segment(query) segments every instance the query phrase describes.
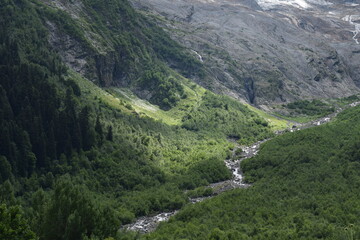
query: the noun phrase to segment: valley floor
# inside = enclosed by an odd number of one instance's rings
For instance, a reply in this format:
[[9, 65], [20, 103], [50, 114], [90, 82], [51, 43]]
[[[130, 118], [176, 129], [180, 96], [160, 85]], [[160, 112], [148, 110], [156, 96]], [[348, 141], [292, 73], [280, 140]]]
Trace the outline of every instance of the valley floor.
[[[227, 168], [231, 171], [233, 175], [231, 180], [228, 180], [210, 184], [207, 188], [211, 188], [212, 192], [210, 195], [202, 197], [189, 197], [190, 203], [195, 204], [207, 200], [224, 192], [227, 191], [238, 188], [246, 188], [251, 186], [251, 184], [245, 183], [243, 178], [244, 178], [240, 165], [243, 160], [255, 157], [258, 153], [261, 145], [272, 138], [260, 141], [259, 141], [249, 146], [243, 146], [237, 145], [234, 149], [231, 158], [224, 161]], [[154, 231], [160, 222], [167, 221], [181, 210], [177, 210], [170, 212], [165, 212], [152, 216], [138, 218], [134, 223], [123, 226], [121, 229], [143, 233], [148, 233]], [[292, 132], [322, 125], [328, 123], [343, 111], [351, 107], [355, 107], [360, 104], [360, 102], [353, 102], [341, 108], [337, 109], [337, 111], [324, 117], [305, 123], [299, 123], [288, 129], [277, 131], [276, 134], [278, 136], [287, 132]], [[236, 155], [236, 152], [240, 149], [241, 151], [240, 155]]]

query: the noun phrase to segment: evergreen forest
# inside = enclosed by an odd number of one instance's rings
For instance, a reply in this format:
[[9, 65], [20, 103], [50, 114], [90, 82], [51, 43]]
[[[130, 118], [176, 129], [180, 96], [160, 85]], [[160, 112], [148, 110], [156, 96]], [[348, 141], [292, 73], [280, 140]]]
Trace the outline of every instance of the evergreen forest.
[[[127, 0], [55, 0], [1, 0], [0, 8], [0, 240], [75, 240], [180, 239], [360, 239], [359, 215], [360, 149], [360, 107], [350, 108], [325, 125], [276, 136], [274, 131], [283, 128], [270, 121], [271, 116], [258, 112], [228, 96], [218, 95], [187, 79], [201, 79], [206, 83], [207, 73], [200, 61], [174, 40], [148, 17], [134, 10]], [[189, 195], [211, 195], [208, 185], [233, 178], [223, 160], [232, 158], [239, 145], [247, 145], [271, 138], [261, 146], [259, 154], [243, 161], [241, 167], [249, 188], [231, 190], [197, 204], [190, 204]], [[180, 211], [167, 222], [161, 223], [155, 232], [145, 234], [124, 230], [123, 226], [141, 217], [176, 210]], [[286, 107], [310, 116], [332, 113], [333, 109], [318, 101], [304, 101], [291, 104]], [[132, 101], [115, 93], [119, 87], [128, 89], [135, 94]], [[158, 118], [140, 111], [140, 107], [155, 112]], [[73, 62], [69, 60], [68, 52], [79, 53]], [[145, 99], [149, 107], [141, 105], [140, 99]], [[67, 11], [53, 6], [62, 5]]]

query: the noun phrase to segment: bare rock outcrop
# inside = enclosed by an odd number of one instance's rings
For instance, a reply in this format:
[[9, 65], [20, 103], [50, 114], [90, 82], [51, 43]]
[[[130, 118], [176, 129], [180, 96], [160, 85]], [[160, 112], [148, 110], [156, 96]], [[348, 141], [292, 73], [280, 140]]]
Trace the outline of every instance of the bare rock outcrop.
[[344, 21], [344, 16], [355, 16], [359, 6], [356, 0], [352, 3], [335, 1], [291, 0], [284, 1], [272, 0], [158, 0], [133, 0], [133, 5], [143, 11], [160, 16], [162, 20], [157, 23], [167, 29], [174, 39], [191, 49], [200, 56], [211, 77], [211, 81], [207, 80], [195, 79], [202, 85], [220, 93], [224, 93], [258, 105], [270, 105], [276, 103], [289, 102], [300, 99], [341, 97], [353, 94], [359, 91], [360, 81], [359, 67], [360, 57], [359, 50], [360, 46], [354, 40], [355, 22]]

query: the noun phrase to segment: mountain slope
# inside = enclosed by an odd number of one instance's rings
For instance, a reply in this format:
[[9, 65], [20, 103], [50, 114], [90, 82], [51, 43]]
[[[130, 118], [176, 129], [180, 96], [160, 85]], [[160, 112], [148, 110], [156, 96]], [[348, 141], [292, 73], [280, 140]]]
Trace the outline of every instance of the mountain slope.
[[[342, 97], [356, 93], [360, 84], [358, 63], [360, 59], [359, 46], [353, 39], [358, 17], [356, 0], [352, 5], [348, 3], [304, 1], [236, 1], [218, 0], [214, 1], [198, 0], [190, 2], [182, 0], [171, 1], [163, 0], [153, 0], [149, 1], [133, 0], [133, 4], [139, 9], [158, 20], [158, 24], [166, 28], [173, 38], [201, 55], [201, 60], [212, 77], [210, 81], [196, 80], [202, 85], [217, 91], [260, 105], [270, 105], [276, 103], [290, 102], [301, 99]], [[349, 15], [355, 21], [349, 22]]]
[[360, 232], [358, 215], [360, 202], [358, 196], [360, 184], [359, 165], [360, 154], [359, 149], [360, 107], [355, 107], [347, 110], [340, 114], [334, 122], [321, 126], [282, 135], [264, 143], [261, 147], [258, 155], [241, 163], [247, 181], [254, 184], [248, 189], [239, 189], [205, 201], [199, 204], [187, 206], [166, 223], [162, 224], [155, 232], [144, 236], [143, 239], [356, 239], [360, 237]]
[[[180, 71], [187, 70], [191, 59], [157, 27], [151, 28], [148, 37], [161, 31], [163, 42], [172, 44], [169, 52], [147, 46], [138, 39], [145, 36], [143, 23], [129, 18], [123, 23], [119, 17], [111, 19], [121, 30], [110, 31], [102, 25], [109, 6], [99, 1], [52, 1], [47, 4], [59, 4], [56, 8], [47, 6], [44, 2], [35, 0], [9, 0], [0, 2], [0, 215], [0, 239], [38, 239], [64, 240], [122, 238], [124, 233], [117, 233], [120, 226], [129, 223], [137, 217], [162, 211], [179, 209], [189, 202], [185, 191], [232, 177], [223, 161], [231, 155], [234, 144], [228, 141], [229, 136], [245, 142], [253, 142], [273, 135], [267, 122], [245, 106], [230, 98], [209, 92], [186, 80], [168, 66], [170, 60], [175, 59], [172, 64]], [[95, 60], [102, 57], [107, 58], [110, 50], [118, 60], [117, 67], [126, 66], [121, 71], [126, 75], [128, 90], [132, 89], [140, 95], [147, 91], [151, 102], [160, 103], [165, 116], [168, 112], [169, 103], [179, 104], [181, 114], [175, 125], [168, 125], [135, 111], [136, 104], [110, 94], [118, 88], [101, 89], [99, 85], [116, 85], [113, 74], [109, 81], [102, 77], [106, 67], [111, 66], [112, 60], [98, 66]], [[112, 2], [115, 10], [128, 9], [120, 16], [126, 19], [127, 14], [135, 14], [126, 2]], [[84, 13], [85, 18], [74, 21], [69, 10]], [[75, 4], [65, 11], [60, 10], [63, 4]], [[111, 42], [101, 42], [94, 34], [104, 34], [103, 39]], [[88, 16], [101, 19], [85, 22]], [[101, 8], [96, 12], [90, 12], [92, 8]], [[126, 31], [140, 31], [137, 35]], [[52, 39], [57, 39], [60, 45], [56, 45]], [[83, 58], [79, 57], [78, 52], [85, 54]], [[89, 76], [94, 82], [84, 77]], [[196, 100], [192, 100], [198, 92]], [[88, 28], [94, 29], [87, 33]], [[207, 122], [211, 118], [213, 123]]]
[[161, 28], [155, 26], [151, 21], [134, 11], [127, 1], [44, 1], [37, 1], [42, 20], [50, 33], [48, 39], [50, 44], [68, 66], [85, 77], [103, 87], [120, 86], [130, 88], [143, 98], [147, 99], [165, 109], [173, 107], [182, 95], [183, 90], [176, 80], [168, 77], [169, 73], [169, 66], [188, 76], [202, 75], [202, 67], [199, 61], [187, 54], [185, 49], [169, 38]]

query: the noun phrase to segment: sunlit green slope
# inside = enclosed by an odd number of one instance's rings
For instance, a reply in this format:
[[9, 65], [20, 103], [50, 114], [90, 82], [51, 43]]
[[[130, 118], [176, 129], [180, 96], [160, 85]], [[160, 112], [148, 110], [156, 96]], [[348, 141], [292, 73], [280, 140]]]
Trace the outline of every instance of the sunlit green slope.
[[347, 110], [340, 114], [334, 121], [325, 125], [291, 133], [287, 133], [263, 144], [258, 155], [253, 158], [245, 160], [242, 165], [246, 180], [253, 184], [250, 188], [235, 190], [195, 205], [188, 206], [181, 211], [167, 223], [163, 223], [156, 232], [144, 236], [143, 239], [356, 239], [360, 237], [359, 219], [360, 165], [360, 140], [358, 134], [360, 130], [360, 107], [355, 107]]

